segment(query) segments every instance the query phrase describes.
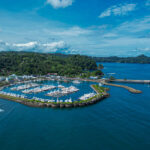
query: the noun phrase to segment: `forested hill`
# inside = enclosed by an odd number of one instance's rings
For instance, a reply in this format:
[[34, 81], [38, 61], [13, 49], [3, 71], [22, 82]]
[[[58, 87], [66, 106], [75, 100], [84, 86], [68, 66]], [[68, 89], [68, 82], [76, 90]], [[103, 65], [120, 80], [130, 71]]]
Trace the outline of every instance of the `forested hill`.
[[60, 75], [76, 75], [81, 73], [85, 71], [86, 70], [96, 70], [97, 68], [96, 62], [90, 57], [86, 56], [76, 55], [65, 55], [45, 54], [41, 53], [25, 52], [0, 52], [0, 75], [8, 75], [12, 74], [23, 75], [44, 75], [50, 73], [57, 73]]
[[97, 62], [111, 62], [126, 63], [134, 63], [147, 64], [145, 63], [150, 64], [150, 57], [148, 57], [144, 55], [139, 55], [141, 56], [133, 57], [118, 57], [114, 56], [110, 57], [94, 57], [94, 60]]

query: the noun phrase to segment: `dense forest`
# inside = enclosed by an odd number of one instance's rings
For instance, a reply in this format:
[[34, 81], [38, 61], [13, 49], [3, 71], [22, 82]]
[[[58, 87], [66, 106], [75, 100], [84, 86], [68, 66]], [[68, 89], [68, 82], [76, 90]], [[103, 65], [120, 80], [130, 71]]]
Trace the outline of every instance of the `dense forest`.
[[114, 56], [110, 57], [94, 57], [94, 60], [97, 62], [111, 62], [126, 63], [134, 63], [147, 64], [145, 63], [149, 64], [150, 62], [150, 57], [148, 57], [144, 55], [139, 55], [141, 56], [133, 57], [118, 57]]
[[97, 67], [96, 63], [91, 57], [78, 55], [71, 55], [51, 54], [35, 53], [31, 52], [0, 52], [0, 75], [9, 75], [13, 74], [22, 75], [45, 75], [49, 73], [58, 73], [58, 75], [66, 75], [71, 76], [80, 74], [86, 71], [95, 70], [97, 69]]

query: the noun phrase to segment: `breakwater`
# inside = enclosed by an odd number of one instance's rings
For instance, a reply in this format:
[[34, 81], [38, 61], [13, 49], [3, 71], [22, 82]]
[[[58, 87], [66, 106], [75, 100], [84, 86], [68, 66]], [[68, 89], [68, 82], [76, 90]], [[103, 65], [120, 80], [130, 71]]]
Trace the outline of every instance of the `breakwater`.
[[115, 84], [110, 83], [102, 81], [104, 82], [101, 82], [105, 85], [119, 87], [124, 88], [128, 90], [130, 92], [135, 94], [139, 94], [143, 92], [142, 91], [132, 88], [128, 86]]
[[145, 84], [150, 84], [150, 80], [135, 80], [121, 79], [113, 79], [115, 80], [111, 80], [111, 82], [119, 82], [128, 83], [132, 83]]
[[16, 102], [22, 104], [32, 107], [36, 107], [47, 108], [49, 107], [54, 108], [68, 108], [81, 107], [91, 105], [96, 103], [110, 96], [109, 95], [108, 93], [100, 96], [98, 96], [89, 101], [77, 102], [78, 101], [71, 103], [43, 103], [34, 101], [26, 100], [15, 99], [12, 97], [6, 97], [2, 95], [0, 95], [0, 98]]
[[[128, 86], [115, 84], [110, 83], [110, 82], [114, 82], [119, 81], [117, 82], [132, 83], [143, 83], [148, 84], [150, 81], [150, 80], [129, 80], [117, 79], [113, 80], [105, 79], [78, 79], [81, 81], [85, 81], [88, 82], [86, 81], [90, 82], [101, 83], [105, 85], [118, 87], [127, 89], [128, 91], [135, 94], [139, 94], [143, 92], [141, 91], [136, 89]], [[74, 80], [73, 78], [72, 80]]]

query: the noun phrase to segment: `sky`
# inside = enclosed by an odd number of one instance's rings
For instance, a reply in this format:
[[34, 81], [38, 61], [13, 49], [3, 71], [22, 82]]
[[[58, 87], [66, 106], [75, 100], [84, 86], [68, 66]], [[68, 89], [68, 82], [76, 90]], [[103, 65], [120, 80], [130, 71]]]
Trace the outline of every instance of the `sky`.
[[0, 51], [29, 51], [47, 53], [52, 53], [79, 54], [93, 56], [135, 56], [143, 54], [150, 56], [150, 0], [0, 0]]

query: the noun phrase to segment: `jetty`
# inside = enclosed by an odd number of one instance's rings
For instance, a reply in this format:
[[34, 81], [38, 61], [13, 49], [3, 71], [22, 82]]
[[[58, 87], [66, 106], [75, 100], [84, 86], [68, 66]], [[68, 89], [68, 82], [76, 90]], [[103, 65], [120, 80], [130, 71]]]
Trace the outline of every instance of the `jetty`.
[[127, 89], [128, 91], [135, 94], [139, 94], [143, 92], [141, 91], [128, 86], [115, 84], [109, 83], [104, 81], [101, 83], [105, 85], [112, 86], [119, 87]]
[[112, 82], [120, 82], [127, 83], [131, 83], [144, 84], [150, 84], [150, 80], [135, 80], [121, 79], [115, 79], [113, 80], [109, 80]]
[[[82, 81], [100, 83], [104, 85], [113, 86], [122, 88], [126, 89], [130, 92], [135, 94], [139, 94], [143, 92], [141, 91], [136, 89], [128, 86], [115, 84], [109, 82], [117, 82], [117, 81], [121, 83], [121, 82], [124, 83], [138, 83], [149, 84], [150, 82], [150, 80], [131, 80], [117, 79], [112, 80], [108, 79], [77, 79], [81, 81]], [[74, 79], [70, 78], [68, 79], [72, 79], [72, 80]], [[91, 88], [93, 88], [92, 85]]]

